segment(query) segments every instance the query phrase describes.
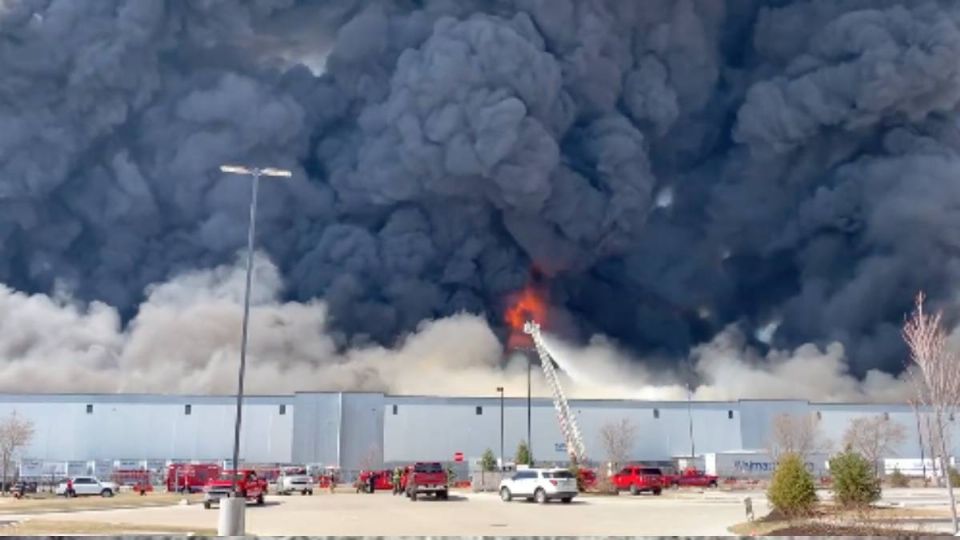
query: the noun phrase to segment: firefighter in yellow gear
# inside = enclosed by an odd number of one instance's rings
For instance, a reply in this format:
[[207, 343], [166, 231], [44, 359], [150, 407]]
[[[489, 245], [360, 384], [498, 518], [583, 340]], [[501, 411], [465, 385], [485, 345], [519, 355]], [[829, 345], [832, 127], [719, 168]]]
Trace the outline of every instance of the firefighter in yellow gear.
[[393, 472], [392, 478], [393, 490], [393, 494], [396, 495], [401, 493], [401, 484], [402, 472], [400, 467], [396, 467]]

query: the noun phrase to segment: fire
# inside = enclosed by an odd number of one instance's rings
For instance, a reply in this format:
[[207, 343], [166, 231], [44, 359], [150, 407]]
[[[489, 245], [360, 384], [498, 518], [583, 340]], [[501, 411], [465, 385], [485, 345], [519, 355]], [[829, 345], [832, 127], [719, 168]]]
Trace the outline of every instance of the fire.
[[516, 295], [511, 305], [505, 313], [505, 320], [510, 327], [511, 333], [508, 343], [508, 348], [516, 348], [531, 346], [530, 338], [523, 331], [524, 323], [532, 319], [542, 325], [545, 323], [547, 307], [544, 292], [531, 285], [529, 285]]

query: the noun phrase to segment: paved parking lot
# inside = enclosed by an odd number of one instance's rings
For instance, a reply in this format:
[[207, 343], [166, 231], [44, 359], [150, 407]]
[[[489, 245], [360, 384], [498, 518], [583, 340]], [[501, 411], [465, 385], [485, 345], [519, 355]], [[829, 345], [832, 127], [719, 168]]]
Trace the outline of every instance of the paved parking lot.
[[[705, 493], [685, 492], [655, 496], [580, 497], [571, 504], [552, 503], [545, 505], [523, 502], [503, 503], [495, 494], [462, 492], [452, 493], [449, 502], [429, 499], [412, 502], [403, 497], [381, 492], [374, 495], [346, 493], [283, 497], [271, 495], [265, 507], [249, 507], [247, 513], [247, 533], [259, 535], [351, 535], [370, 536], [395, 535], [724, 535], [729, 525], [743, 520], [743, 494], [714, 492]], [[44, 514], [34, 519], [107, 522], [158, 526], [173, 525], [203, 528], [216, 528], [217, 510], [204, 510], [201, 505]], [[754, 494], [757, 516], [767, 510], [760, 494]]]

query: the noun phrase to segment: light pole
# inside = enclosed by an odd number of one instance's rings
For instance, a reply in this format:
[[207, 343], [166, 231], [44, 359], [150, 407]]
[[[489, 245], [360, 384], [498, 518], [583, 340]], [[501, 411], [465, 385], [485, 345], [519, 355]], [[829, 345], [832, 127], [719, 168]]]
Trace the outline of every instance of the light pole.
[[504, 387], [497, 387], [497, 391], [499, 392], [500, 396], [500, 467], [501, 471], [503, 470], [504, 458]]
[[920, 418], [920, 403], [913, 399], [909, 399], [908, 402], [913, 409], [916, 417], [917, 431], [921, 462], [922, 472], [922, 476], [925, 486], [927, 481], [927, 474], [925, 460], [925, 453]]
[[693, 423], [692, 406], [692, 385], [694, 381], [695, 373], [694, 369], [689, 359], [687, 359], [688, 381], [686, 385], [688, 408], [688, 422], [690, 445], [690, 454], [691, 462], [695, 460], [696, 455], [695, 450], [694, 427]]
[[532, 405], [531, 382], [532, 356], [528, 351], [525, 355], [528, 361], [527, 370], [527, 438], [528, 460], [528, 464], [531, 468], [533, 465], [532, 460], [532, 440], [531, 429]]
[[692, 394], [690, 386], [688, 384], [687, 389], [688, 412], [689, 432], [690, 444], [691, 450], [690, 449], [691, 462], [696, 458], [695, 449], [694, 430], [693, 426], [692, 405]]
[[238, 379], [233, 452], [232, 456], [233, 470], [231, 485], [232, 501], [221, 505], [219, 535], [236, 536], [244, 534], [243, 515], [246, 501], [238, 497], [237, 486], [238, 466], [244, 384], [250, 298], [252, 278], [253, 256], [259, 181], [261, 176], [274, 177], [291, 177], [292, 173], [288, 170], [273, 168], [256, 168], [234, 165], [220, 165], [220, 171], [224, 173], [248, 176], [253, 177], [248, 232], [246, 277], [242, 327], [240, 361]]

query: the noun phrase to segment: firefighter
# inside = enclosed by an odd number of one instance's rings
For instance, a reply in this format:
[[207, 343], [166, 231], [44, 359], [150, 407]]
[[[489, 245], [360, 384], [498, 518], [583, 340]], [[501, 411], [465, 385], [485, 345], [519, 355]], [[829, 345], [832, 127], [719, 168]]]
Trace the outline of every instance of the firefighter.
[[336, 477], [335, 475], [332, 471], [329, 476], [329, 493], [332, 494], [335, 492], [336, 482]]
[[397, 495], [400, 493], [401, 473], [401, 467], [395, 467], [392, 478], [393, 491], [393, 495]]
[[371, 495], [375, 492], [375, 488], [377, 473], [372, 471], [368, 478], [368, 491]]
[[364, 484], [363, 471], [361, 471], [355, 482], [354, 486], [356, 490], [356, 493], [360, 493], [363, 488], [364, 488]]
[[410, 466], [402, 468], [401, 472], [400, 489], [400, 494], [405, 494], [410, 472]]

